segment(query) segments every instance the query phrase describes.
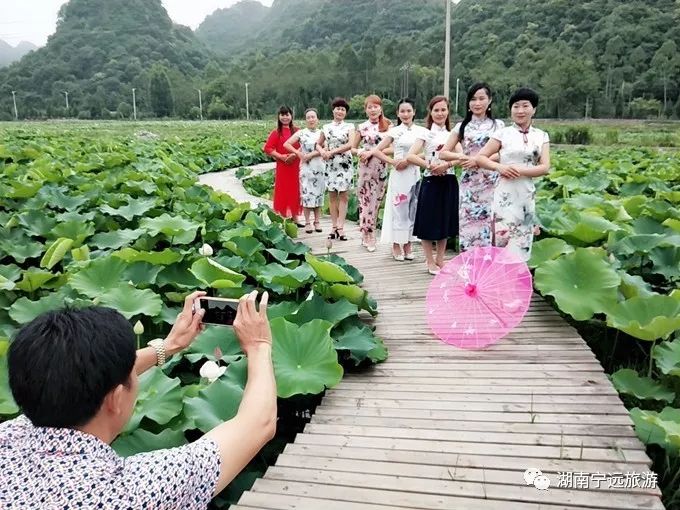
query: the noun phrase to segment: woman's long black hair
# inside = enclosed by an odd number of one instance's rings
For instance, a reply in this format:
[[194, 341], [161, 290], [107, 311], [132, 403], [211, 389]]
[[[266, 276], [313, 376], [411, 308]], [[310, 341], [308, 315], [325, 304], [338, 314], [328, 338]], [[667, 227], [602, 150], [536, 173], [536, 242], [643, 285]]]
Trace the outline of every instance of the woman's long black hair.
[[283, 105], [279, 107], [277, 115], [277, 131], [280, 136], [284, 127], [280, 120], [280, 115], [289, 113], [291, 116], [291, 122], [289, 125], [291, 135], [297, 131], [297, 129], [294, 125], [293, 120], [293, 111], [289, 106]]
[[[466, 104], [467, 109], [465, 117], [462, 122], [459, 133], [459, 139], [461, 143], [464, 139], [464, 135], [465, 129], [469, 122], [471, 121], [473, 114], [469, 106], [470, 103], [478, 91], [484, 89], [490, 99], [492, 99], [492, 94], [490, 86], [484, 82], [479, 82], [472, 85], [468, 91], [467, 95]], [[486, 111], [486, 116], [493, 121], [494, 119], [492, 112], [491, 104], [490, 104]], [[495, 128], [495, 121], [494, 126]]]

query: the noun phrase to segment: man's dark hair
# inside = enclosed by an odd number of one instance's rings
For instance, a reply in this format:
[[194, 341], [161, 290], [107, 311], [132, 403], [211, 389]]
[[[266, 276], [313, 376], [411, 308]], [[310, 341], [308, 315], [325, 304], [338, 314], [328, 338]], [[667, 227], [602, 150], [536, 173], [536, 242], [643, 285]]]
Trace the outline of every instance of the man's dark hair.
[[131, 324], [118, 312], [109, 308], [91, 307], [82, 309], [66, 309], [43, 314], [21, 328], [10, 344], [8, 354], [9, 384], [16, 403], [35, 426], [72, 428], [84, 425], [95, 416], [102, 404], [105, 396], [118, 385], [127, 383], [136, 360], [135, 339]]
[[535, 109], [539, 103], [539, 97], [536, 91], [532, 89], [528, 88], [520, 88], [513, 93], [509, 100], [509, 106], [511, 109], [513, 104], [519, 101], [525, 100], [530, 102]]

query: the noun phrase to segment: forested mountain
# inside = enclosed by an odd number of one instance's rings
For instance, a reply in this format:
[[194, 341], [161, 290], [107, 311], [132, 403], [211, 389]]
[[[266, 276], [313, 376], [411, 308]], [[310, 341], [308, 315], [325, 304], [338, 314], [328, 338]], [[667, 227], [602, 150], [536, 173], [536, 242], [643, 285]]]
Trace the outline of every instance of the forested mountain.
[[37, 49], [37, 46], [29, 42], [23, 41], [16, 46], [15, 47], [0, 39], [0, 68], [18, 60], [30, 51]]
[[[162, 99], [170, 104], [170, 112], [182, 106], [192, 90], [189, 81], [205, 67], [209, 60], [208, 51], [196, 38], [189, 28], [173, 24], [159, 0], [70, 0], [59, 12], [56, 31], [48, 40], [47, 45], [27, 55], [21, 60], [0, 71], [0, 116], [6, 117], [11, 111], [11, 90], [17, 90], [17, 101], [21, 116], [54, 116], [109, 117], [109, 111], [123, 110], [126, 114], [132, 110], [132, 87], [137, 89], [137, 108], [152, 113], [150, 86], [152, 74], [156, 74], [160, 89], [165, 89], [168, 75], [172, 84], [172, 97]], [[69, 112], [65, 111], [65, 92], [69, 93]], [[159, 114], [164, 110], [161, 104]]]
[[[15, 90], [24, 115], [64, 115], [64, 90], [69, 90], [73, 103], [68, 115], [99, 116], [116, 110], [128, 117], [132, 87], [137, 88], [139, 114], [196, 117], [200, 88], [206, 117], [218, 118], [245, 117], [245, 83], [249, 83], [250, 113], [254, 116], [271, 116], [277, 105], [286, 102], [299, 111], [308, 106], [320, 107], [327, 116], [329, 100], [336, 95], [351, 96], [375, 92], [388, 99], [387, 107], [405, 93], [416, 99], [421, 114], [430, 95], [443, 92], [444, 31], [445, 4], [444, 0], [275, 0], [270, 9], [250, 0], [209, 15], [195, 33], [171, 23], [159, 0], [72, 0], [62, 9], [58, 29], [46, 46], [0, 72], [0, 118], [11, 116], [11, 90]], [[452, 24], [451, 98], [455, 97], [456, 80], [460, 78], [461, 114], [466, 86], [483, 78], [497, 91], [496, 105], [501, 114], [510, 91], [518, 85], [530, 85], [542, 95], [541, 116], [583, 116], [586, 106], [591, 116], [676, 115], [680, 112], [679, 86], [680, 80], [680, 2], [673, 0], [462, 0], [453, 7]]]

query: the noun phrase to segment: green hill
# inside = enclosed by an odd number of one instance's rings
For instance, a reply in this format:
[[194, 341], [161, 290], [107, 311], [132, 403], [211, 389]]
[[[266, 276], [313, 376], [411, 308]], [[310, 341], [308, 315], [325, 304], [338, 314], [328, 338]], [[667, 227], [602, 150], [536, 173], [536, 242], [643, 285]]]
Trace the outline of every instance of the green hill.
[[[196, 78], [209, 60], [209, 51], [197, 39], [189, 28], [173, 24], [159, 0], [71, 0], [60, 9], [56, 31], [48, 40], [47, 45], [29, 54], [0, 72], [0, 116], [6, 117], [10, 109], [11, 97], [7, 100], [9, 90], [17, 90], [17, 99], [21, 117], [77, 115], [84, 117], [104, 117], [117, 110], [123, 101], [129, 104], [123, 110], [131, 109], [133, 86], [137, 89], [137, 106], [141, 112], [151, 110], [150, 75], [153, 64], [162, 65], [176, 89], [176, 110], [182, 110], [184, 99], [180, 88], [188, 86], [191, 91], [190, 81]], [[65, 111], [65, 91], [69, 92], [69, 112]]]
[[[313, 105], [329, 116], [328, 102], [336, 95], [353, 96], [375, 92], [385, 97], [387, 110], [404, 93], [416, 99], [421, 114], [430, 96], [443, 92], [444, 31], [445, 3], [439, 0], [277, 0], [268, 8], [253, 0], [246, 0], [208, 16], [195, 33], [172, 24], [159, 0], [71, 0], [62, 10], [57, 31], [46, 46], [0, 72], [0, 118], [12, 117], [10, 90], [16, 90], [21, 116], [107, 116], [111, 110], [130, 116], [131, 87], [137, 88], [139, 110], [146, 115], [197, 116], [198, 88], [202, 90], [205, 115], [211, 118], [245, 117], [245, 86], [248, 82], [251, 115], [268, 118], [279, 104], [288, 103], [298, 111]], [[590, 116], [613, 117], [680, 114], [680, 5], [674, 0], [586, 0], [580, 3], [563, 0], [462, 0], [453, 7], [452, 28], [451, 98], [455, 97], [456, 79], [460, 80], [460, 96], [473, 81], [487, 80], [496, 91], [496, 112], [506, 113], [505, 101], [514, 87], [529, 84], [542, 95], [541, 116], [582, 117], [587, 104]], [[72, 102], [69, 112], [64, 111], [64, 89]]]

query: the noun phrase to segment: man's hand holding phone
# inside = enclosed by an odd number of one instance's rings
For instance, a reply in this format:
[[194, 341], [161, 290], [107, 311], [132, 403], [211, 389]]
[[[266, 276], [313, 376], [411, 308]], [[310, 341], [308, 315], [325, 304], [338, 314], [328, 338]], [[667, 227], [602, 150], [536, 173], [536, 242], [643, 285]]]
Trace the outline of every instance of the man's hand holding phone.
[[233, 327], [242, 349], [247, 356], [259, 348], [265, 346], [271, 349], [272, 341], [272, 336], [269, 321], [267, 315], [268, 292], [264, 292], [261, 298], [258, 311], [256, 304], [257, 291], [254, 291], [249, 294], [242, 297], [239, 302], [236, 318], [233, 323]]

